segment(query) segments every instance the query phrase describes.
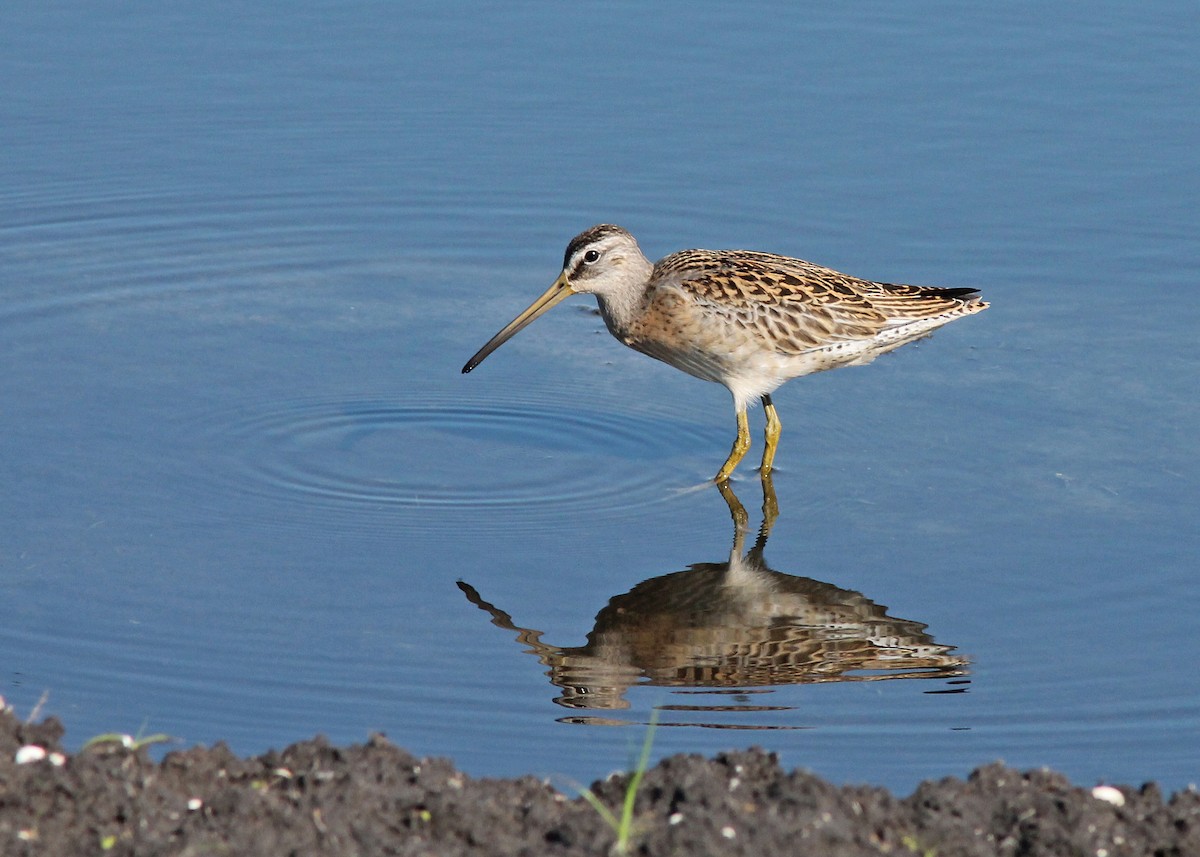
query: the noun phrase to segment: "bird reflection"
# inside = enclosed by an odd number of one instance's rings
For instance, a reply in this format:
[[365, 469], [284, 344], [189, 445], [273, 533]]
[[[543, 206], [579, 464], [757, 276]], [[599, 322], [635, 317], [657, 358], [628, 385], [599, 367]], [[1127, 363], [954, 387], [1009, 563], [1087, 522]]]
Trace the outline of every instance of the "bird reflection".
[[[887, 616], [886, 609], [857, 592], [812, 579], [776, 571], [767, 566], [762, 553], [780, 511], [769, 475], [762, 478], [762, 523], [752, 548], [743, 552], [750, 517], [727, 481], [717, 486], [728, 506], [734, 525], [733, 547], [727, 562], [693, 564], [686, 570], [648, 579], [627, 593], [615, 596], [598, 614], [584, 646], [558, 647], [541, 642], [542, 631], [518, 626], [507, 613], [484, 600], [470, 584], [457, 582], [469, 601], [489, 614], [494, 625], [515, 633], [517, 640], [547, 668], [550, 681], [563, 691], [554, 702], [571, 709], [614, 710], [629, 708], [625, 693], [634, 685], [661, 686], [717, 695], [729, 704], [659, 706], [675, 711], [772, 711], [787, 707], [750, 704], [751, 696], [780, 685], [896, 679], [950, 679], [966, 675], [968, 659], [935, 642], [922, 623]], [[763, 728], [710, 723], [719, 728]], [[605, 722], [601, 718], [576, 717], [583, 722]]]

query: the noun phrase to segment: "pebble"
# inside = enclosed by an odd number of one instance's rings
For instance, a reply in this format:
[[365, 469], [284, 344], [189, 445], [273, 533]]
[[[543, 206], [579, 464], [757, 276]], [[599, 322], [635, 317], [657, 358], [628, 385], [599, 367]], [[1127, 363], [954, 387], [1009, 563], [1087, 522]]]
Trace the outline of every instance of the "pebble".
[[31, 744], [22, 746], [16, 751], [15, 758], [16, 764], [21, 765], [40, 761], [46, 758], [47, 752], [43, 747]]
[[1108, 785], [1100, 785], [1092, 788], [1092, 796], [1095, 798], [1119, 807], [1124, 805], [1126, 801], [1124, 794], [1116, 788]]

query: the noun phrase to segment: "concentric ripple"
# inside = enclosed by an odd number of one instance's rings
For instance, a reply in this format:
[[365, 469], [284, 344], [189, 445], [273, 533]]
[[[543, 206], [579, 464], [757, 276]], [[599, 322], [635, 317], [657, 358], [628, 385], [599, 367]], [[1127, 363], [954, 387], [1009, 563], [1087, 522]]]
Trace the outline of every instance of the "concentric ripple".
[[0, 324], [21, 323], [88, 312], [93, 318], [123, 315], [139, 309], [156, 311], [190, 306], [188, 299], [203, 296], [219, 301], [354, 265], [353, 257], [331, 257], [338, 249], [329, 243], [318, 245], [302, 225], [305, 213], [317, 207], [347, 203], [300, 194], [248, 197], [210, 197], [186, 190], [136, 195], [88, 186], [62, 188], [33, 199], [0, 196], [7, 206], [0, 220], [0, 240], [15, 249], [6, 260], [13, 285], [0, 309]]
[[469, 513], [475, 528], [537, 527], [568, 514], [619, 515], [672, 498], [670, 459], [689, 441], [703, 442], [699, 429], [681, 432], [678, 423], [656, 415], [594, 410], [561, 400], [565, 406], [536, 401], [475, 405], [459, 400], [412, 402], [305, 400], [279, 403], [270, 410], [226, 424], [210, 426], [209, 440], [233, 459], [219, 470], [224, 489], [344, 515], [358, 524], [386, 520], [390, 526], [425, 527], [440, 514]]

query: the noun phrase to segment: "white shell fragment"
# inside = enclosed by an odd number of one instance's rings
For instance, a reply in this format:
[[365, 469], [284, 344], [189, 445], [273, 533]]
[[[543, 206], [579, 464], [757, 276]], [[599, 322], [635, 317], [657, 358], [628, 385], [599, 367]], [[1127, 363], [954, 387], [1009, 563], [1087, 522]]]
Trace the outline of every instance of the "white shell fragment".
[[15, 761], [17, 765], [27, 764], [43, 760], [47, 755], [47, 751], [42, 746], [32, 745], [25, 745], [18, 749], [15, 755]]
[[1097, 799], [1104, 801], [1118, 807], [1125, 805], [1126, 800], [1124, 794], [1116, 788], [1108, 785], [1100, 785], [1092, 788], [1092, 796]]

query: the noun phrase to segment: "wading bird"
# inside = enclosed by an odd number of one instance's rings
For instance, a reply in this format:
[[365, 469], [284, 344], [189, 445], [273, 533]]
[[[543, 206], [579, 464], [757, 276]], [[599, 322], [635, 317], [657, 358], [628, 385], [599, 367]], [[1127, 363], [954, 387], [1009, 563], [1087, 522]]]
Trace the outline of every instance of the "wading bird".
[[734, 399], [738, 433], [730, 453], [714, 480], [727, 480], [750, 446], [747, 406], [761, 399], [767, 419], [761, 471], [766, 475], [772, 467], [781, 427], [770, 393], [790, 379], [837, 367], [864, 364], [953, 320], [982, 311], [988, 306], [976, 289], [884, 284], [854, 277], [798, 259], [766, 253], [738, 250], [683, 250], [651, 264], [631, 234], [617, 225], [601, 224], [584, 231], [568, 243], [561, 274], [543, 295], [485, 344], [461, 369], [467, 374], [508, 339], [565, 298], [576, 293], [594, 294], [608, 329], [620, 342], [699, 378], [724, 384]]

